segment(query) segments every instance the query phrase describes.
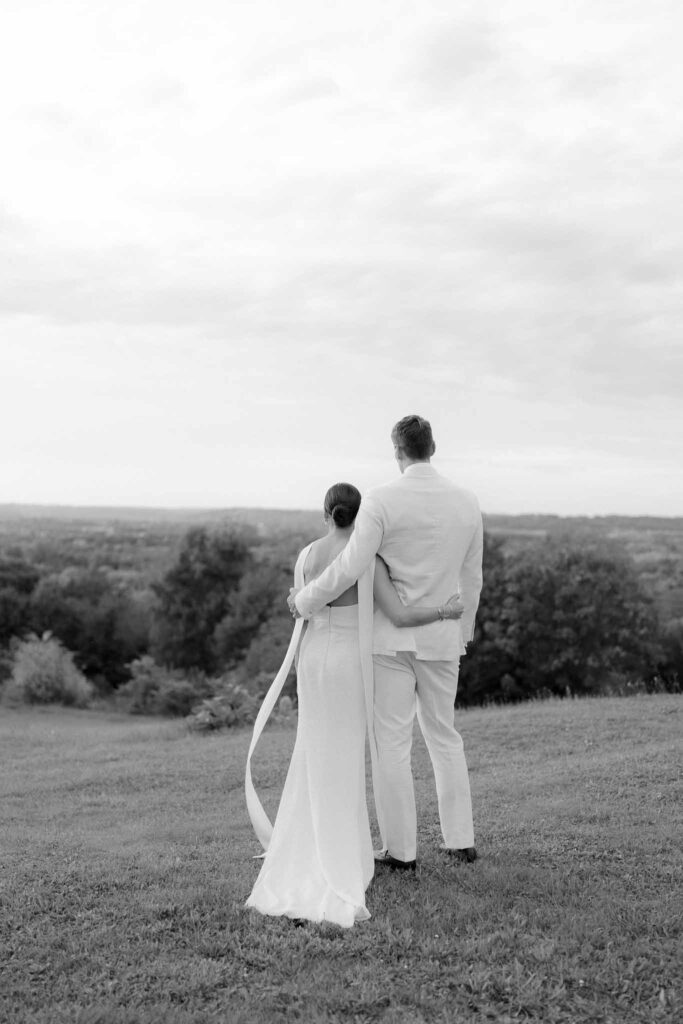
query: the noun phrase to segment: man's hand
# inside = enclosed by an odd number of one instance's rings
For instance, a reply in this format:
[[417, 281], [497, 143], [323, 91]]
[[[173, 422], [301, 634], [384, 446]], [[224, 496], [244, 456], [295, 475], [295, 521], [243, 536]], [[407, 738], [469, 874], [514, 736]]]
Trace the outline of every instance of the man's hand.
[[459, 593], [457, 593], [450, 596], [444, 607], [446, 614], [446, 618], [456, 620], [461, 618], [464, 612], [465, 608]]
[[295, 603], [295, 599], [300, 589], [292, 587], [289, 592], [287, 602], [290, 612], [295, 619], [301, 617]]

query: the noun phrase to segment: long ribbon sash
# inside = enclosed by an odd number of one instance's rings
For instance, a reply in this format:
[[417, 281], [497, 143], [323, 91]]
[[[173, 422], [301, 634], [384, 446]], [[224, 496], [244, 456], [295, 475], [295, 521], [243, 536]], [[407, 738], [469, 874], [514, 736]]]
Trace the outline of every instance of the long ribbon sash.
[[247, 808], [255, 833], [264, 850], [267, 851], [272, 833], [272, 825], [260, 801], [253, 784], [251, 769], [251, 760], [253, 752], [284, 685], [294, 660], [305, 620], [297, 619], [284, 660], [263, 701], [255, 721], [247, 758], [245, 778], [245, 793]]
[[[254, 723], [251, 740], [247, 757], [245, 776], [245, 795], [248, 813], [257, 837], [265, 852], [269, 846], [273, 828], [254, 788], [251, 769], [251, 759], [254, 750], [284, 685], [294, 660], [304, 626], [305, 620], [298, 618], [295, 623], [292, 635], [283, 662], [265, 696]], [[294, 587], [301, 588], [304, 584], [303, 567], [311, 545], [309, 545], [299, 553], [294, 572]]]

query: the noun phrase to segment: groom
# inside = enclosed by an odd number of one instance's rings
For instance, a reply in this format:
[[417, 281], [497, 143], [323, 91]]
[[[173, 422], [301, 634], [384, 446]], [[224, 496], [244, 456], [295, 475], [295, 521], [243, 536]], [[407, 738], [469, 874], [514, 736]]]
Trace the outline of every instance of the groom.
[[476, 497], [440, 475], [429, 462], [436, 449], [429, 421], [415, 415], [403, 417], [394, 427], [391, 436], [401, 477], [389, 484], [371, 489], [363, 499], [351, 539], [342, 553], [319, 577], [289, 597], [291, 612], [309, 617], [352, 585], [379, 554], [387, 564], [394, 583], [405, 605], [441, 605], [458, 589], [465, 609], [461, 621], [445, 620], [413, 629], [411, 649], [388, 653], [376, 641], [374, 657], [374, 723], [378, 754], [377, 802], [381, 809], [384, 849], [374, 855], [377, 862], [395, 869], [416, 869], [416, 812], [411, 763], [413, 724], [416, 712], [434, 768], [444, 849], [454, 857], [467, 861], [476, 860], [469, 781], [462, 740], [453, 723], [460, 657], [472, 636], [482, 582], [483, 522]]

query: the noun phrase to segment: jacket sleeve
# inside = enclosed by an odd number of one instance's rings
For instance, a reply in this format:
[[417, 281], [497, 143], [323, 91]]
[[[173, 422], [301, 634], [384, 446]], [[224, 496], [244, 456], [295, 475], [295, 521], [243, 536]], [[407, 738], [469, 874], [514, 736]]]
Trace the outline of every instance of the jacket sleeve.
[[314, 580], [309, 583], [297, 594], [295, 604], [302, 617], [307, 618], [334, 600], [353, 585], [372, 562], [382, 542], [384, 531], [380, 507], [372, 498], [368, 497], [363, 499], [355, 524], [354, 530], [347, 545], [337, 558]]
[[477, 506], [477, 525], [465, 557], [460, 574], [460, 591], [465, 610], [461, 619], [462, 638], [466, 644], [473, 639], [475, 619], [482, 587], [483, 577], [482, 570], [483, 548], [483, 526], [481, 514]]

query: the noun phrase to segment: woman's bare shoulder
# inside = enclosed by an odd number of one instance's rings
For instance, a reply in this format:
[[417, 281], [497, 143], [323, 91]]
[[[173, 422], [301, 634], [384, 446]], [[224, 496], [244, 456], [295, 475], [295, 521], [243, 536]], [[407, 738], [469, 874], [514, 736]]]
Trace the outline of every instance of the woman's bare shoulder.
[[329, 547], [329, 539], [326, 537], [320, 537], [311, 542], [308, 546], [309, 550], [309, 561], [317, 560], [327, 556]]
[[329, 542], [327, 537], [322, 537], [313, 541], [308, 547], [308, 553], [305, 562], [305, 574], [308, 581], [321, 573], [331, 561], [329, 549]]

